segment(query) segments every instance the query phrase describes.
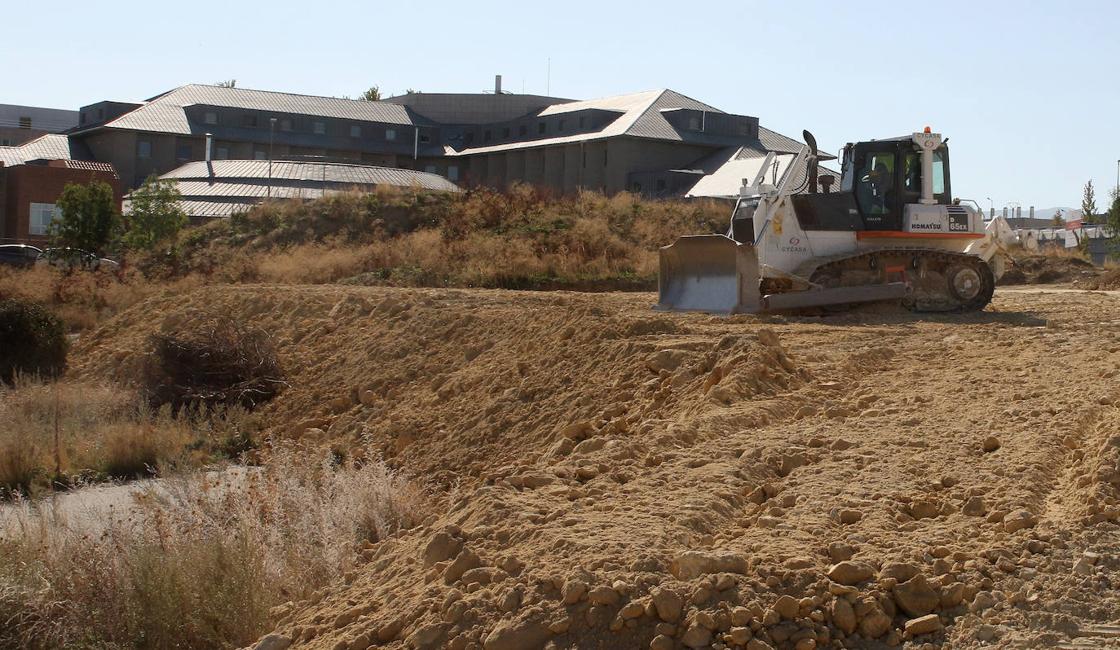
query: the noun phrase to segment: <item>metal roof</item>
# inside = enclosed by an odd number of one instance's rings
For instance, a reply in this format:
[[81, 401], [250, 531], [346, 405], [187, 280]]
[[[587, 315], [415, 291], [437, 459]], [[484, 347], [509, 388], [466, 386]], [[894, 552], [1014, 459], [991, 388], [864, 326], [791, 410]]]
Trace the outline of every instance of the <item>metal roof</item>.
[[[357, 185], [392, 185], [444, 191], [458, 191], [458, 187], [443, 177], [432, 173], [404, 169], [356, 164], [273, 161], [271, 171], [272, 181], [309, 181], [320, 183], [325, 179], [328, 184]], [[269, 176], [269, 162], [264, 160], [216, 160], [209, 163], [202, 161], [189, 162], [161, 177], [166, 179], [226, 182], [256, 180], [266, 180]]]
[[220, 160], [210, 162], [190, 162], [161, 177], [175, 182], [181, 196], [180, 206], [190, 217], [227, 217], [235, 213], [243, 212], [270, 196], [274, 199], [315, 199], [324, 195], [352, 191], [371, 191], [374, 187], [388, 185], [426, 190], [458, 192], [459, 187], [437, 174], [402, 169], [350, 164], [273, 161], [271, 183], [269, 183], [269, 161], [249, 160]]
[[153, 98], [138, 108], [103, 125], [110, 128], [183, 134], [191, 134], [190, 126], [183, 108], [196, 105], [236, 108], [294, 114], [403, 125], [415, 124], [416, 120], [405, 106], [386, 102], [376, 102], [204, 85], [185, 85]]
[[68, 160], [72, 158], [70, 143], [67, 136], [59, 134], [47, 134], [20, 145], [7, 147], [0, 147], [0, 161], [6, 166], [12, 166], [24, 164], [31, 160]]
[[[79, 111], [60, 109], [4, 104], [0, 104], [0, 127], [25, 128], [51, 132], [60, 132], [77, 125], [79, 120]], [[30, 118], [30, 127], [24, 127], [22, 120]]]
[[[685, 195], [687, 197], [733, 197], [738, 195], [743, 179], [755, 179], [767, 153], [753, 146], [726, 148], [697, 162], [695, 168], [703, 174]], [[796, 189], [806, 182], [807, 166], [802, 160], [793, 170], [789, 188]], [[773, 158], [778, 167], [778, 179], [783, 175], [796, 156], [792, 153], [781, 152]], [[822, 167], [818, 167], [818, 177], [831, 176], [835, 177], [833, 187], [838, 189], [840, 180], [838, 172]]]

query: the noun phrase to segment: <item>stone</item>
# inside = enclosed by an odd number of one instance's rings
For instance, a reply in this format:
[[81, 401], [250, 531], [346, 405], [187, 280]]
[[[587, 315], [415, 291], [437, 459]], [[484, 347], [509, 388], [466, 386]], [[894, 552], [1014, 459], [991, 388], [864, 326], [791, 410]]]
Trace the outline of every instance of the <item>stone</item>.
[[464, 573], [481, 565], [481, 560], [479, 556], [469, 549], [463, 549], [456, 557], [454, 561], [445, 569], [443, 577], [446, 584], [452, 584], [463, 576]]
[[603, 585], [593, 588], [588, 594], [589, 601], [594, 605], [612, 606], [617, 604], [620, 599], [619, 593], [611, 587]]
[[885, 614], [882, 610], [876, 608], [863, 617], [859, 624], [859, 633], [866, 638], [871, 639], [876, 639], [887, 633], [891, 628], [891, 618]]
[[974, 635], [978, 641], [988, 642], [993, 640], [996, 638], [998, 630], [995, 626], [988, 624], [982, 624], [977, 627]]
[[544, 646], [549, 639], [552, 633], [545, 625], [535, 621], [507, 621], [501, 623], [487, 635], [483, 643], [484, 650], [536, 650]]
[[943, 628], [940, 618], [935, 614], [929, 614], [924, 616], [908, 620], [904, 626], [904, 631], [907, 637], [911, 637], [936, 632]]
[[734, 627], [729, 630], [728, 635], [732, 643], [738, 645], [744, 645], [750, 641], [753, 636], [753, 634], [750, 628], [744, 626], [742, 627]]
[[522, 600], [522, 593], [520, 587], [508, 590], [499, 605], [499, 609], [505, 613], [511, 613], [520, 608]]
[[831, 608], [832, 623], [846, 634], [850, 635], [856, 630], [857, 622], [854, 610], [850, 602], [844, 598], [837, 598], [832, 601]]
[[653, 638], [649, 646], [650, 650], [674, 650], [675, 644], [672, 638], [664, 634], [659, 634]]
[[730, 616], [731, 625], [738, 627], [748, 626], [753, 618], [750, 610], [745, 607], [738, 606], [731, 609]]
[[988, 591], [981, 591], [976, 594], [969, 607], [970, 611], [974, 613], [979, 613], [994, 606], [996, 603], [994, 596]]
[[749, 641], [745, 647], [745, 650], [773, 650], [773, 646], [757, 638], [754, 638]]
[[783, 595], [774, 603], [773, 608], [783, 620], [792, 620], [798, 617], [800, 606], [798, 600], [788, 595]]
[[711, 645], [712, 635], [711, 630], [703, 626], [698, 623], [694, 622], [685, 632], [680, 641], [687, 647], [692, 648], [703, 648]]
[[1008, 532], [1014, 532], [1028, 528], [1032, 528], [1037, 525], [1038, 521], [1037, 517], [1028, 510], [1020, 509], [1005, 516], [1003, 520], [1003, 528]]
[[913, 617], [921, 617], [935, 610], [940, 604], [941, 598], [939, 592], [932, 587], [923, 575], [919, 574], [909, 580], [895, 586], [893, 591], [894, 599], [901, 610]]
[[675, 577], [681, 580], [690, 580], [706, 574], [715, 573], [726, 573], [745, 574], [748, 570], [746, 557], [732, 553], [720, 553], [696, 551], [689, 551], [682, 554], [671, 562], [670, 571]]
[[684, 603], [682, 598], [676, 593], [670, 590], [662, 588], [655, 591], [651, 594], [651, 599], [658, 616], [663, 621], [669, 623], [674, 623], [678, 621], [680, 617]]
[[588, 588], [587, 584], [580, 580], [569, 580], [564, 583], [561, 592], [562, 601], [564, 605], [572, 605], [577, 603], [582, 599]]
[[1083, 556], [1076, 561], [1073, 566], [1073, 572], [1082, 575], [1091, 575], [1094, 571], [1094, 563]]
[[444, 636], [445, 628], [443, 624], [430, 624], [421, 627], [416, 630], [406, 638], [406, 645], [417, 650], [425, 650], [429, 648], [434, 648]]
[[963, 603], [965, 592], [965, 585], [959, 582], [955, 582], [943, 587], [940, 598], [941, 602], [941, 608], [946, 609], [955, 607]]
[[853, 556], [856, 550], [852, 546], [841, 542], [832, 542], [828, 548], [828, 553], [832, 562], [836, 563], [850, 560]]
[[377, 629], [376, 636], [379, 642], [384, 643], [394, 640], [398, 637], [404, 625], [404, 617], [393, 620]]
[[799, 640], [795, 643], [794, 650], [815, 650], [817, 646], [817, 641], [813, 638], [804, 638]]
[[910, 563], [896, 562], [885, 564], [881, 569], [879, 575], [880, 579], [887, 578], [893, 578], [900, 582], [905, 582], [909, 580], [920, 573], [920, 569], [915, 565]]
[[990, 453], [998, 450], [1001, 446], [1000, 440], [994, 436], [987, 436], [982, 443], [982, 448], [985, 453]]
[[641, 617], [645, 612], [645, 607], [641, 602], [633, 601], [624, 606], [620, 611], [619, 614], [622, 618], [627, 620]]
[[912, 517], [917, 520], [932, 518], [939, 516], [941, 512], [941, 507], [937, 502], [928, 500], [919, 500], [911, 503], [908, 510], [908, 514]]
[[983, 516], [988, 510], [985, 500], [980, 496], [972, 496], [962, 506], [962, 513], [968, 516]]
[[595, 433], [595, 426], [590, 422], [586, 421], [582, 421], [570, 424], [563, 428], [560, 433], [562, 437], [576, 441], [581, 441], [590, 437]]
[[688, 354], [685, 350], [665, 349], [655, 353], [647, 359], [646, 364], [647, 368], [652, 372], [657, 373], [663, 370], [674, 371], [682, 365], [688, 358]]
[[843, 585], [855, 585], [870, 579], [875, 576], [875, 569], [867, 563], [849, 560], [837, 563], [830, 568], [827, 574], [830, 580]]
[[841, 524], [848, 525], [858, 523], [863, 518], [863, 514], [860, 510], [844, 509], [839, 512], [839, 520]]
[[257, 642], [257, 644], [253, 646], [253, 650], [285, 650], [291, 645], [292, 640], [285, 636], [277, 634], [268, 634]]
[[783, 564], [787, 569], [796, 570], [807, 569], [813, 567], [814, 563], [812, 559], [807, 557], [795, 557], [786, 560]]

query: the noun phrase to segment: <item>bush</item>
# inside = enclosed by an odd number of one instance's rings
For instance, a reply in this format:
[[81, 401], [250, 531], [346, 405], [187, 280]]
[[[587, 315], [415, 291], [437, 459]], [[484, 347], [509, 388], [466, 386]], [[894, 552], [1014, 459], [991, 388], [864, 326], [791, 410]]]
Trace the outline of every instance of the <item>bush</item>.
[[0, 383], [12, 384], [17, 375], [24, 374], [55, 378], [65, 369], [68, 344], [62, 323], [58, 318], [37, 304], [15, 299], [0, 300]]
[[268, 334], [262, 330], [245, 328], [231, 321], [214, 318], [203, 322], [184, 334], [155, 334], [150, 337], [151, 350], [144, 362], [141, 381], [142, 389], [150, 407], [154, 410], [168, 404], [173, 412], [223, 409], [236, 406], [250, 410], [274, 397], [286, 384]]

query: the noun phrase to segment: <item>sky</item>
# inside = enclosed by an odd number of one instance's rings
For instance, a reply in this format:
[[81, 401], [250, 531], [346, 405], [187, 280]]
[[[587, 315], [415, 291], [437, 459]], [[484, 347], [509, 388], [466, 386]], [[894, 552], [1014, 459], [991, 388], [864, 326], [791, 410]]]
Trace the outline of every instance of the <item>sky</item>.
[[92, 11], [69, 2], [10, 3], [2, 12], [5, 23], [25, 27], [6, 31], [0, 42], [0, 61], [6, 62], [0, 102], [73, 109], [101, 100], [139, 101], [180, 85], [236, 79], [238, 87], [335, 96], [356, 96], [373, 84], [390, 96], [410, 88], [432, 92], [481, 92], [493, 89], [494, 74], [503, 74], [505, 90], [583, 99], [668, 87], [728, 112], [758, 116], [763, 126], [800, 139], [803, 128], [815, 133], [821, 148], [835, 153], [845, 142], [903, 135], [929, 126], [949, 138], [953, 195], [995, 205], [1079, 206], [1085, 181], [1093, 179], [1102, 211], [1117, 180], [1120, 133], [1111, 122], [1120, 115], [1120, 2], [1100, 0], [1031, 1], [943, 0], [939, 2], [767, 0], [616, 3], [571, 0], [561, 3], [477, 0], [473, 2], [239, 1], [181, 3], [108, 1]]

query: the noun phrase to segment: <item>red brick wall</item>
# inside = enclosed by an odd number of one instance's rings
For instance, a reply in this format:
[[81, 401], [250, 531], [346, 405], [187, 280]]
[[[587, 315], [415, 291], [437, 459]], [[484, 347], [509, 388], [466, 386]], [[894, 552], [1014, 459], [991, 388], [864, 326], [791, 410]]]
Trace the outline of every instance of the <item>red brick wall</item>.
[[18, 242], [39, 245], [46, 244], [46, 237], [29, 234], [30, 211], [31, 203], [55, 203], [67, 183], [86, 184], [96, 179], [111, 184], [119, 211], [122, 198], [121, 182], [110, 172], [70, 169], [63, 167], [40, 165], [20, 165], [4, 168], [4, 193], [2, 238], [7, 242]]

